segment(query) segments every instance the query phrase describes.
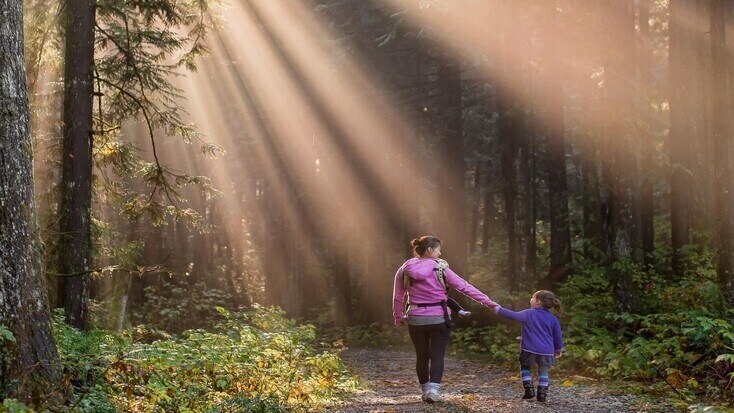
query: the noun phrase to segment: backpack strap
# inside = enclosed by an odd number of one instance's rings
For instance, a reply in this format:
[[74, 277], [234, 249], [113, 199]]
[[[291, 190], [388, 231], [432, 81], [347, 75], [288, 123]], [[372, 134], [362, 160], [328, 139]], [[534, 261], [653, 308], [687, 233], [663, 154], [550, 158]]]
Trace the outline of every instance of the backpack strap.
[[437, 264], [433, 271], [441, 285], [442, 285], [448, 294], [449, 289], [446, 282], [444, 273], [445, 269], [449, 267], [448, 262], [442, 259], [438, 259]]

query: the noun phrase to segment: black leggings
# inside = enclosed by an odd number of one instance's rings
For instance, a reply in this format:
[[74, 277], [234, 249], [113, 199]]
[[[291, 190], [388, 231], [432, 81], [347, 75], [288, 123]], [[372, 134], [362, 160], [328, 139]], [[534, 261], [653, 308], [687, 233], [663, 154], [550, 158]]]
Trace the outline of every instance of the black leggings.
[[416, 369], [419, 381], [422, 385], [428, 382], [440, 383], [442, 378], [444, 367], [444, 358], [450, 335], [450, 328], [445, 325], [445, 322], [440, 324], [409, 326], [409, 334], [415, 348], [416, 354]]

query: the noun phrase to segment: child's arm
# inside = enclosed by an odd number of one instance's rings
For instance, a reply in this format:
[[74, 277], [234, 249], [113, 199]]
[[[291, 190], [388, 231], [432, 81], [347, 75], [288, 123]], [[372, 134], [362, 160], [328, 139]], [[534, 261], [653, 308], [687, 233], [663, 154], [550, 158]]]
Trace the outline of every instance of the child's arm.
[[554, 350], [555, 348], [554, 355], [556, 358], [560, 358], [563, 352], [563, 341], [561, 329], [560, 324], [556, 318], [555, 320], [553, 328]]
[[498, 305], [498, 306], [494, 308], [495, 313], [503, 317], [511, 319], [520, 322], [524, 322], [527, 318], [528, 310], [525, 310], [517, 312], [506, 309]]

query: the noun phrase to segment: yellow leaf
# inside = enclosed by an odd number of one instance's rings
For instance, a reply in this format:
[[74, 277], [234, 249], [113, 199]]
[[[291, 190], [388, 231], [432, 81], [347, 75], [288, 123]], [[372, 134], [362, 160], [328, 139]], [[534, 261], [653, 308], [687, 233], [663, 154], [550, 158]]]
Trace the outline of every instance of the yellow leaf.
[[564, 387], [570, 387], [574, 385], [574, 382], [569, 380], [566, 380], [562, 382], [561, 386]]

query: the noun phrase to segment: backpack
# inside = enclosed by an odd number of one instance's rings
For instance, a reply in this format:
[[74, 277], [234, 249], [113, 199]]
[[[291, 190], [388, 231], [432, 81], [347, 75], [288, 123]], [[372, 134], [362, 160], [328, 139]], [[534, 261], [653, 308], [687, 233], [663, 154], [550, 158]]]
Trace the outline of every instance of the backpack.
[[[446, 283], [444, 273], [445, 269], [449, 267], [448, 262], [442, 259], [438, 259], [437, 264], [433, 271], [438, 280], [448, 294], [449, 289]], [[403, 315], [406, 316], [410, 306], [409, 299], [408, 286], [412, 284], [413, 280], [403, 272], [402, 275], [403, 287], [405, 292], [404, 295], [404, 300]]]

